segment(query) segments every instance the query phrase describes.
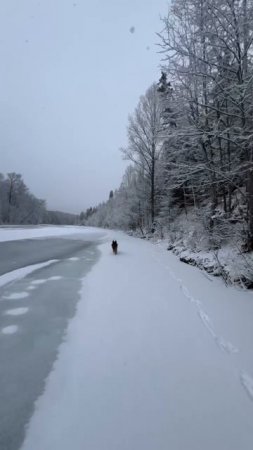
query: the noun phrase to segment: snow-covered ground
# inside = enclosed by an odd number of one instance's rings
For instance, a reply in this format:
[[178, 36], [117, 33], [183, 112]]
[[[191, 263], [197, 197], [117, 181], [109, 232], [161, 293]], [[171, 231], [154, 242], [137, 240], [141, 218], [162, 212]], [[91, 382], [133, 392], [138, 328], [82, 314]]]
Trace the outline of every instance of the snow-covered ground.
[[[245, 231], [241, 222], [240, 211], [235, 207], [231, 221], [224, 226], [224, 222], [217, 227], [212, 234], [207, 229], [205, 223], [205, 214], [202, 212], [200, 216], [200, 210], [196, 213], [195, 208], [189, 208], [187, 216], [182, 211], [169, 226], [162, 226], [157, 224], [157, 228], [154, 234], [146, 233], [146, 237], [153, 241], [157, 241], [161, 239], [174, 254], [178, 256], [181, 261], [195, 266], [203, 270], [216, 276], [221, 276], [227, 284], [235, 284], [242, 287], [253, 288], [253, 252], [245, 252]], [[224, 214], [221, 207], [216, 210], [217, 217], [223, 217]], [[136, 230], [135, 234], [140, 233]]]
[[27, 227], [0, 227], [0, 242], [9, 241], [19, 240], [24, 239], [45, 238], [50, 237], [69, 236], [74, 235], [82, 236], [83, 240], [85, 237], [87, 240], [101, 237], [104, 233], [100, 230], [96, 228], [83, 227], [79, 226], [36, 226], [34, 227], [31, 226]]
[[[65, 340], [60, 349], [58, 358], [47, 381], [45, 392], [37, 401], [34, 414], [27, 429], [27, 435], [21, 450], [84, 450], [253, 450], [253, 362], [252, 353], [253, 331], [253, 298], [251, 292], [226, 287], [222, 281], [213, 278], [193, 267], [181, 263], [173, 254], [158, 246], [123, 234], [108, 232], [108, 240], [99, 246], [103, 256], [83, 280], [81, 296], [76, 315], [69, 324]], [[110, 241], [113, 237], [119, 241], [119, 254], [115, 256], [111, 254]]]

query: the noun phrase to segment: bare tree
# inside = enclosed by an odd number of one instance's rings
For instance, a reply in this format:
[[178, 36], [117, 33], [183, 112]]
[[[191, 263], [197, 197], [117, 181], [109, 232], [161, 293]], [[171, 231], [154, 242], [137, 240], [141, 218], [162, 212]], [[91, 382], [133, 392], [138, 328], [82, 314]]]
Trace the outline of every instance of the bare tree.
[[[246, 187], [248, 193], [247, 197], [248, 213], [248, 246], [253, 249], [253, 195], [252, 140], [252, 45], [253, 39], [252, 28], [253, 6], [251, 0], [173, 0], [169, 15], [164, 20], [164, 32], [160, 35], [162, 51], [165, 59], [167, 72], [181, 96], [182, 114], [186, 119], [184, 125], [173, 131], [174, 139], [190, 143], [191, 147], [201, 151], [196, 160], [191, 174], [198, 175], [199, 185], [209, 190], [209, 197], [211, 201], [210, 224], [212, 224], [218, 202], [222, 198], [225, 213], [229, 215], [232, 211], [232, 192]], [[178, 173], [188, 166], [187, 161], [176, 157], [175, 166], [178, 162]]]
[[128, 134], [128, 144], [127, 148], [121, 149], [125, 158], [131, 161], [138, 167], [140, 172], [146, 180], [149, 188], [149, 213], [151, 224], [153, 224], [156, 212], [156, 170], [161, 148], [161, 141], [159, 136], [161, 129], [161, 107], [157, 90], [157, 87], [154, 83], [147, 91], [145, 95], [141, 97], [138, 105], [133, 115], [129, 117]]
[[45, 201], [37, 198], [31, 193], [25, 184], [20, 174], [14, 173], [8, 173], [6, 178], [2, 175], [0, 178], [0, 194], [1, 216], [1, 221], [4, 223], [19, 224], [34, 224], [41, 223], [44, 217], [46, 209]]

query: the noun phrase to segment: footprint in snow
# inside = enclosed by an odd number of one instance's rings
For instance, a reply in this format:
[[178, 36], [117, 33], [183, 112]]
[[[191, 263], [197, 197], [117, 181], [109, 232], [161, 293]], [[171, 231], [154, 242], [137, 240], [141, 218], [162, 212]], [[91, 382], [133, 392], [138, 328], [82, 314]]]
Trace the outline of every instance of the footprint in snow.
[[239, 351], [233, 344], [221, 337], [218, 337], [215, 333], [209, 317], [204, 311], [200, 309], [198, 312], [201, 319], [203, 323], [208, 330], [211, 335], [214, 339], [219, 348], [224, 352], [231, 354], [236, 353]]
[[199, 310], [198, 313], [204, 325], [208, 330], [212, 336], [213, 337], [216, 339], [216, 335], [213, 328], [209, 317], [203, 310]]
[[191, 303], [195, 305], [199, 308], [201, 306], [201, 302], [193, 297], [191, 295], [187, 288], [183, 285], [182, 286], [182, 283], [180, 287], [184, 295]]
[[191, 303], [195, 305], [197, 308], [198, 309], [200, 308], [202, 304], [200, 300], [195, 299], [194, 297], [190, 297], [190, 299]]
[[187, 288], [183, 285], [179, 286], [181, 287], [183, 293], [187, 299], [191, 299], [191, 296]]
[[253, 401], [253, 379], [248, 373], [243, 371], [240, 375], [240, 380], [242, 385], [250, 399]]
[[222, 337], [220, 338], [216, 337], [216, 340], [217, 344], [220, 348], [223, 351], [230, 354], [234, 353], [238, 353], [239, 350], [231, 343], [227, 341], [225, 341]]

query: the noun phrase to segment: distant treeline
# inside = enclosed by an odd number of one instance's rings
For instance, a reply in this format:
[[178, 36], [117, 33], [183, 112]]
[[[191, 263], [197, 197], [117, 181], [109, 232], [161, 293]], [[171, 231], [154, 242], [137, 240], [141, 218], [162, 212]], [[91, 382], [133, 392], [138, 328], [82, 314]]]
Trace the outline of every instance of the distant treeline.
[[79, 215], [72, 214], [59, 211], [51, 211], [47, 210], [45, 213], [43, 220], [43, 223], [49, 224], [62, 225], [78, 225], [80, 221], [79, 220]]
[[79, 221], [79, 216], [73, 214], [56, 211], [48, 211], [46, 207], [46, 201], [38, 198], [34, 196], [26, 185], [22, 178], [22, 174], [13, 173], [9, 173], [5, 176], [0, 173], [0, 224], [14, 224], [18, 225], [33, 224], [40, 224], [44, 223], [47, 224], [68, 225], [77, 224]]

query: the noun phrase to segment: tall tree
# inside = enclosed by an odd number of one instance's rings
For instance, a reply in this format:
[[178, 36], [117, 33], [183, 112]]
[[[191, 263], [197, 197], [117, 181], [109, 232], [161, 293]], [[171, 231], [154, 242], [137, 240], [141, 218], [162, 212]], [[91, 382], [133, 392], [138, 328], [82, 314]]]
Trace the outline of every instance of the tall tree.
[[[210, 225], [212, 225], [216, 207], [222, 198], [225, 214], [232, 214], [232, 192], [245, 186], [247, 190], [248, 219], [248, 246], [253, 249], [253, 192], [252, 147], [252, 93], [253, 89], [252, 78], [252, 27], [253, 5], [251, 0], [173, 0], [169, 15], [164, 19], [165, 31], [161, 36], [163, 53], [167, 61], [166, 70], [181, 97], [182, 116], [186, 119], [184, 126], [174, 130], [175, 139], [188, 140], [191, 146], [190, 153], [194, 147], [198, 152], [193, 173], [199, 181], [198, 189], [204, 186], [209, 189], [209, 197], [211, 201], [210, 218]], [[175, 159], [182, 168], [182, 163], [187, 167], [187, 161]]]
[[145, 95], [141, 97], [138, 105], [133, 115], [129, 117], [128, 134], [128, 146], [122, 150], [125, 159], [127, 159], [133, 162], [135, 166], [139, 168], [139, 172], [147, 182], [149, 191], [149, 221], [153, 224], [156, 212], [156, 170], [161, 148], [161, 142], [159, 136], [161, 129], [161, 106], [157, 90], [157, 86], [154, 83], [147, 91]]

